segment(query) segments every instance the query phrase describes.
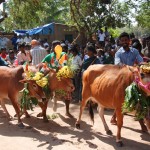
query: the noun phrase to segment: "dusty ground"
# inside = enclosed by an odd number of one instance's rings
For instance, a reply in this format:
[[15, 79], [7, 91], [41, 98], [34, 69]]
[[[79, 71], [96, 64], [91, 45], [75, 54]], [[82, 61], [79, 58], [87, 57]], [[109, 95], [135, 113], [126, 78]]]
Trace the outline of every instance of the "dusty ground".
[[[24, 118], [22, 119], [24, 123], [27, 127], [21, 130], [16, 124], [18, 120], [15, 120], [8, 122], [0, 106], [0, 150], [52, 150], [75, 150], [82, 149], [91, 150], [89, 149], [96, 150], [112, 150], [116, 149], [127, 150], [150, 150], [150, 135], [144, 134], [140, 131], [140, 127], [138, 122], [134, 121], [133, 117], [129, 116], [124, 116], [124, 126], [122, 129], [122, 135], [124, 144], [124, 148], [116, 148], [115, 142], [116, 126], [110, 125], [110, 120], [112, 111], [105, 111], [106, 120], [109, 126], [113, 133], [113, 136], [108, 136], [105, 132], [101, 121], [96, 111], [95, 112], [95, 123], [92, 127], [91, 122], [88, 116], [88, 112], [89, 111], [85, 110], [82, 118], [81, 130], [74, 129], [74, 125], [79, 112], [79, 105], [71, 104], [71, 112], [75, 118], [71, 119], [65, 116], [65, 108], [63, 103], [59, 102], [59, 107], [57, 111], [58, 113], [58, 118], [49, 121], [49, 123], [43, 123], [42, 119], [37, 118], [36, 115], [40, 112], [40, 108], [36, 107], [33, 112], [29, 111], [31, 118]], [[7, 108], [12, 116], [15, 114], [14, 110], [11, 105], [7, 104]], [[53, 105], [50, 102], [47, 114], [50, 115], [53, 113], [51, 106]]]

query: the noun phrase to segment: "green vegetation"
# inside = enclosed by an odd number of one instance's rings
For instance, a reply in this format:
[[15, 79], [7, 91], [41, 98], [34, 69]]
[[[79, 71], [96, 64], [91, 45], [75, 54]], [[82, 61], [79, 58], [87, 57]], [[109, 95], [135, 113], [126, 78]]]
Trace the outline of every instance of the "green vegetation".
[[[91, 38], [93, 33], [99, 28], [106, 26], [109, 27], [110, 32], [116, 37], [119, 33], [117, 28], [127, 27], [127, 26], [131, 27], [131, 22], [133, 22], [133, 16], [138, 23], [138, 27], [150, 29], [150, 22], [149, 24], [150, 17], [150, 2], [147, 0], [127, 0], [123, 1], [117, 0], [9, 0], [7, 2], [6, 9], [7, 15], [3, 11], [2, 15], [6, 17], [1, 18], [3, 22], [1, 25], [5, 31], [11, 31], [17, 29], [29, 29], [46, 24], [52, 22], [56, 22], [76, 26], [79, 32], [79, 34], [86, 38]], [[2, 0], [0, 3], [5, 2]], [[136, 13], [132, 11], [134, 9]]]

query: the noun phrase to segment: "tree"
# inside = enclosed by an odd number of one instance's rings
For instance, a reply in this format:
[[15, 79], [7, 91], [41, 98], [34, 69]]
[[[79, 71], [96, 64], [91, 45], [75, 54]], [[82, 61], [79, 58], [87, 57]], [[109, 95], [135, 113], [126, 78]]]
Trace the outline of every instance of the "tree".
[[8, 3], [8, 18], [4, 21], [3, 25], [7, 31], [11, 31], [14, 29], [28, 29], [43, 25], [47, 23], [54, 22], [64, 23], [67, 15], [67, 12], [69, 12], [69, 0], [61, 1], [63, 0], [9, 0]]
[[150, 1], [146, 0], [145, 1], [141, 3], [140, 8], [136, 17], [136, 19], [138, 23], [139, 26], [146, 27], [149, 29], [150, 29]]
[[110, 0], [112, 1], [106, 4], [103, 0], [102, 1], [98, 0], [71, 0], [70, 3], [70, 9], [72, 22], [71, 24], [75, 25], [79, 31], [81, 35], [85, 34], [88, 35], [89, 39], [91, 39], [93, 33], [96, 32], [97, 29], [102, 27], [105, 26], [114, 28], [117, 27], [122, 27], [130, 23], [130, 21], [128, 17], [129, 11], [130, 13], [129, 7], [127, 3], [121, 3], [117, 1], [119, 0]]

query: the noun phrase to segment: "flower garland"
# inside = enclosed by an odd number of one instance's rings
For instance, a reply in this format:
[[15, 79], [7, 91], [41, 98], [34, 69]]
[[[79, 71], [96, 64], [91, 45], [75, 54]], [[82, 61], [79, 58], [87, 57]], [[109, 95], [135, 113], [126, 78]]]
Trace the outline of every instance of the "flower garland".
[[125, 93], [125, 100], [122, 107], [122, 111], [123, 113], [125, 112], [129, 112], [136, 111], [135, 116], [138, 119], [144, 119], [146, 117], [150, 118], [150, 97], [146, 97], [138, 87], [135, 83], [132, 83], [131, 85], [126, 88]]
[[61, 78], [73, 78], [75, 75], [78, 68], [78, 67], [72, 64], [72, 58], [69, 58], [67, 62], [66, 66], [64, 66], [60, 69], [58, 71], [56, 75], [56, 77], [59, 79], [57, 80], [61, 80]]
[[21, 111], [22, 113], [24, 108], [27, 110], [32, 110], [33, 112], [33, 105], [37, 106], [36, 105], [38, 104], [38, 100], [36, 98], [32, 97], [29, 96], [29, 92], [27, 87], [28, 85], [28, 83], [25, 83], [24, 85], [24, 89], [19, 92], [19, 100]]

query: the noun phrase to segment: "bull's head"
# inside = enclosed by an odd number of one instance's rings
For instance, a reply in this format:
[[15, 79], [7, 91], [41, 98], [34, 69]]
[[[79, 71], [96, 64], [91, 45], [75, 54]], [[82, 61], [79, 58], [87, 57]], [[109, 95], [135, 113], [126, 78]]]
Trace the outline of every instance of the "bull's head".
[[[140, 68], [136, 69], [138, 68], [134, 69], [134, 71], [133, 71], [135, 78], [135, 82], [137, 83], [138, 87], [145, 95], [146, 96], [148, 96], [147, 101], [149, 101], [149, 102], [146, 103], [150, 104], [150, 70], [148, 72], [148, 68], [145, 72], [144, 70], [141, 66]], [[148, 111], [146, 115], [144, 120], [146, 124], [148, 132], [150, 133], [150, 106], [146, 106], [148, 107]]]
[[28, 80], [25, 79], [20, 81], [22, 83], [28, 83], [28, 87], [27, 87], [29, 91], [29, 95], [32, 97], [33, 97], [37, 98], [39, 102], [47, 100], [46, 99], [46, 97], [43, 91], [42, 87], [41, 87], [37, 84], [35, 80]]
[[75, 88], [71, 79], [69, 78], [61, 78], [61, 80], [59, 80], [56, 76], [56, 71], [52, 70], [51, 70], [49, 74], [49, 80], [50, 84], [49, 84], [51, 92], [52, 91], [59, 90], [63, 90], [68, 93], [69, 93], [73, 92]]
[[134, 75], [134, 79], [136, 80], [134, 80], [137, 84], [140, 90], [142, 90], [146, 96], [150, 96], [150, 73], [142, 72], [144, 71], [140, 68], [134, 67], [129, 67], [130, 71], [132, 71]]

